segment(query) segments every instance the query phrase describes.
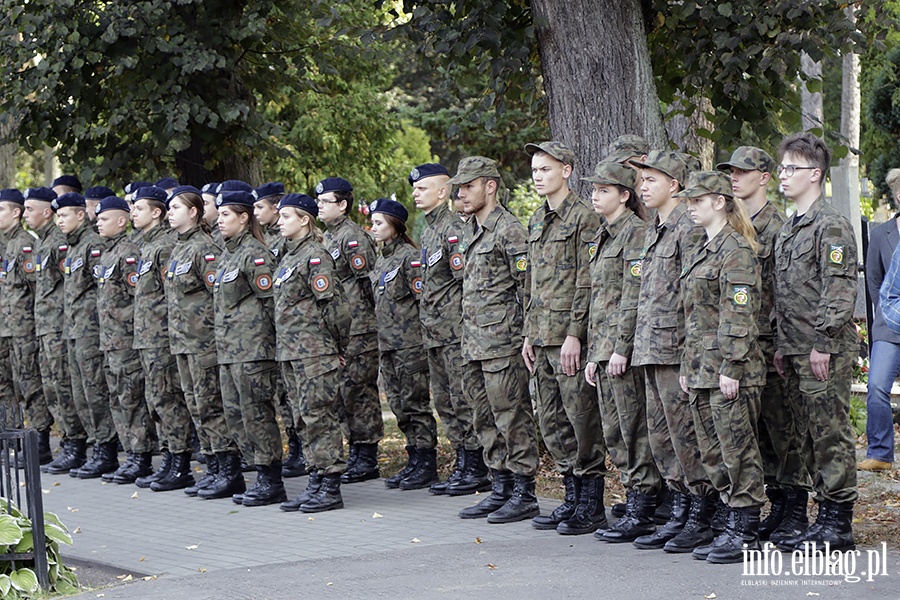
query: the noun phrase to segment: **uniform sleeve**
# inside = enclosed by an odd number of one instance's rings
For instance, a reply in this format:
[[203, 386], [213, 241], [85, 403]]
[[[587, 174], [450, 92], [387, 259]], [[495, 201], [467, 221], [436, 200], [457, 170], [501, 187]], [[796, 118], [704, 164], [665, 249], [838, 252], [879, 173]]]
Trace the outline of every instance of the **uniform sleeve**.
[[274, 258], [267, 248], [263, 251], [254, 249], [251, 254], [247, 255], [244, 266], [246, 277], [253, 294], [260, 299], [274, 298], [274, 291], [273, 287], [274, 281], [273, 272], [275, 268]]
[[[139, 252], [127, 253], [119, 262], [119, 267], [124, 286], [130, 296], [134, 298], [136, 294], [136, 289], [138, 277]], [[159, 277], [162, 271], [158, 269], [156, 276]]]
[[[887, 245], [887, 236], [885, 231], [880, 226], [877, 230], [878, 236], [873, 235], [868, 246], [865, 264], [866, 281], [870, 297], [876, 310], [879, 303], [879, 291], [884, 280], [885, 276], [885, 272], [883, 263], [881, 256], [883, 246]], [[895, 227], [896, 220], [892, 219], [888, 223]]]
[[748, 248], [739, 248], [730, 252], [725, 259], [719, 278], [720, 297], [719, 302], [718, 346], [724, 360], [718, 373], [739, 381], [744, 374], [744, 368], [756, 339], [756, 321], [760, 304], [760, 280], [758, 260], [754, 252]]
[[530, 274], [528, 255], [528, 240], [525, 228], [513, 217], [505, 228], [499, 246], [505, 254], [510, 273], [516, 282], [517, 290], [517, 296], [522, 306], [528, 306], [529, 296]]
[[366, 278], [375, 265], [377, 255], [374, 241], [364, 231], [359, 231], [357, 237], [349, 237], [342, 241], [341, 251], [351, 268], [351, 270], [356, 278]]
[[316, 299], [326, 331], [332, 336], [341, 352], [348, 347], [351, 316], [348, 302], [336, 287], [341, 285], [335, 274], [334, 264], [331, 255], [325, 255], [311, 258], [308, 279], [308, 285]]
[[616, 336], [614, 340], [614, 352], [623, 356], [630, 358], [633, 351], [636, 326], [637, 309], [641, 286], [642, 258], [646, 229], [642, 227], [637, 227], [627, 232], [621, 232], [629, 236], [628, 241], [623, 251], [624, 260], [622, 290], [618, 310], [618, 324]]
[[194, 259], [196, 272], [203, 280], [209, 292], [212, 293], [214, 289], [217, 276], [217, 271], [219, 267], [218, 261], [221, 252], [217, 245], [213, 244], [204, 248], [200, 248], [196, 254]]
[[590, 236], [596, 232], [600, 225], [599, 217], [593, 212], [586, 212], [580, 222], [577, 230], [570, 238], [575, 245], [576, 272], [575, 290], [570, 313], [570, 320], [566, 330], [566, 335], [576, 337], [582, 340], [586, 340], [588, 327], [591, 296], [590, 255], [589, 251], [590, 243], [585, 243], [582, 238], [584, 234]]
[[406, 281], [409, 286], [415, 301], [419, 302], [421, 298], [423, 289], [422, 268], [421, 258], [417, 256], [410, 259], [405, 259], [403, 269]]
[[446, 229], [444, 238], [441, 243], [444, 252], [447, 257], [451, 275], [455, 281], [460, 282], [463, 280], [465, 265], [465, 255], [461, 247], [464, 243], [465, 232], [462, 220], [456, 219], [459, 223], [455, 223]]
[[842, 345], [838, 338], [842, 329], [852, 319], [858, 293], [857, 274], [857, 251], [854, 233], [849, 223], [838, 220], [824, 228], [824, 234], [819, 241], [819, 264], [822, 281], [822, 292], [819, 302], [816, 324], [816, 337], [813, 347], [820, 352], [831, 353], [838, 351]]

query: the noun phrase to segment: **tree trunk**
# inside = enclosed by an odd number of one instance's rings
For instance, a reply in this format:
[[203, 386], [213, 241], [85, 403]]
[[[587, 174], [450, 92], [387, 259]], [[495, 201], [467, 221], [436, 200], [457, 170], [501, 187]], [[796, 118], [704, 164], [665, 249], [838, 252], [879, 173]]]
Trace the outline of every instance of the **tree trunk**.
[[[853, 152], [858, 150], [860, 142], [860, 121], [861, 99], [859, 76], [860, 72], [860, 65], [859, 56], [851, 51], [847, 51], [842, 57], [842, 87], [841, 110], [841, 133], [844, 138], [844, 142], [852, 149], [845, 158], [840, 161], [843, 166], [859, 166], [859, 156]], [[850, 5], [845, 10], [849, 20], [855, 24], [856, 21], [854, 6]]]
[[227, 180], [236, 179], [244, 181], [255, 187], [263, 183], [261, 167], [258, 159], [252, 158], [248, 159], [235, 155], [231, 155], [224, 160], [214, 164], [211, 169], [205, 166], [208, 156], [203, 148], [196, 141], [192, 146], [176, 155], [176, 169], [179, 182], [185, 185], [192, 185], [198, 188], [209, 182], [221, 182]]
[[543, 83], [548, 101], [548, 119], [553, 138], [571, 145], [577, 157], [576, 178], [590, 174], [595, 164], [605, 157], [608, 143], [620, 135], [629, 133], [643, 135], [654, 149], [664, 147], [667, 139], [652, 73], [644, 23], [639, 0], [531, 0], [542, 67]]
[[699, 159], [704, 170], [712, 170], [714, 161], [714, 142], [708, 138], [702, 137], [696, 132], [702, 128], [711, 131], [715, 128], [713, 124], [707, 117], [705, 113], [712, 112], [712, 102], [707, 98], [695, 96], [689, 99], [680, 93], [680, 106], [672, 106], [672, 111], [695, 104], [696, 108], [690, 116], [681, 113], [667, 116], [665, 123], [668, 136], [678, 147], [680, 151], [694, 155]]
[[[16, 171], [15, 157], [17, 145], [13, 143], [0, 145], [0, 187], [5, 188], [9, 188], [14, 187]], [[6, 139], [11, 132], [11, 125], [5, 121], [0, 123], [0, 139]]]
[[[801, 81], [801, 103], [802, 125], [803, 131], [807, 131], [811, 129], [822, 129], [824, 134], [824, 114], [822, 94], [818, 92], [809, 92], [805, 84]], [[821, 81], [822, 77], [822, 64], [809, 57], [806, 53], [801, 53], [801, 69], [808, 79], [817, 79]]]

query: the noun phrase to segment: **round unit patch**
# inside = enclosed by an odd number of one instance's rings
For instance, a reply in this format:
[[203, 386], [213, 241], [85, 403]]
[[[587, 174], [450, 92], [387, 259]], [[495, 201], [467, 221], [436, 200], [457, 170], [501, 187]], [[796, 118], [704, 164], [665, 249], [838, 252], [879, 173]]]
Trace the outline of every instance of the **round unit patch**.
[[462, 255], [458, 253], [454, 253], [450, 258], [449, 262], [451, 269], [457, 271], [462, 269], [464, 265], [463, 264], [463, 260]]
[[134, 271], [127, 274], [126, 279], [127, 284], [132, 287], [136, 286], [139, 277], [137, 272]]
[[351, 257], [350, 262], [351, 266], [356, 270], [360, 270], [366, 267], [366, 260], [364, 256], [360, 254], [355, 254]]
[[315, 291], [320, 293], [325, 291], [329, 288], [330, 284], [329, 280], [325, 275], [320, 275], [315, 277], [312, 284]]
[[527, 256], [522, 256], [517, 259], [515, 264], [517, 271], [521, 272], [526, 270], [528, 266]]
[[630, 272], [633, 277], [641, 277], [642, 271], [642, 260], [636, 260], [631, 262], [630, 267]]
[[272, 287], [273, 283], [271, 276], [266, 274], [264, 274], [257, 277], [256, 284], [259, 289], [263, 291], [267, 291]]
[[23, 269], [25, 273], [33, 273], [35, 270], [35, 263], [30, 260], [26, 260], [23, 265]]
[[589, 260], [593, 260], [596, 254], [597, 248], [597, 244], [590, 244], [588, 248], [588, 254]]
[[739, 306], [743, 306], [747, 305], [749, 298], [748, 288], [745, 286], [735, 286], [734, 291], [733, 298], [734, 304]]
[[216, 272], [213, 270], [209, 270], [211, 271], [206, 272], [204, 276], [207, 285], [210, 286], [214, 285], [216, 277]]
[[411, 283], [412, 290], [416, 293], [421, 293], [423, 288], [423, 283], [421, 277], [414, 277]]

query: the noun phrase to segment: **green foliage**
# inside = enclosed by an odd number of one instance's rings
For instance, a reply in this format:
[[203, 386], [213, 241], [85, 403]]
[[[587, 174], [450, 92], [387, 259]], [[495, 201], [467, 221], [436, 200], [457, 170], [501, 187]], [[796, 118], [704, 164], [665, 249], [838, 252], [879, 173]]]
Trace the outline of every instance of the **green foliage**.
[[532, 215], [541, 205], [544, 201], [542, 197], [537, 194], [533, 181], [529, 180], [515, 186], [512, 190], [508, 205], [509, 210], [527, 227], [529, 220]]
[[856, 437], [862, 436], [866, 432], [867, 414], [866, 402], [865, 398], [854, 394], [850, 396], [850, 420]]

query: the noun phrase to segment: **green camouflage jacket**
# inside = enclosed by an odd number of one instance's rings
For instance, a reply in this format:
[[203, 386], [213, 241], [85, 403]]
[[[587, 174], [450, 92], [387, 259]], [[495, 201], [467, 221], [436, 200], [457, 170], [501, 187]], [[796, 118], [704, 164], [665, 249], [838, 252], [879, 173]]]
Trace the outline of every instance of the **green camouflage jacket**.
[[34, 305], [36, 281], [36, 256], [35, 247], [37, 243], [36, 236], [19, 225], [10, 233], [6, 235], [5, 251], [2, 255], [2, 261], [0, 271], [0, 317], [4, 325], [0, 328], [0, 337], [23, 337], [35, 335]]
[[100, 334], [97, 307], [97, 281], [100, 275], [100, 261], [106, 244], [93, 229], [86, 219], [77, 230], [66, 235], [67, 248], [64, 261], [64, 311], [65, 317], [64, 338], [75, 339], [96, 336]]
[[172, 354], [204, 354], [216, 350], [214, 308], [212, 296], [221, 249], [199, 226], [187, 232], [178, 234], [166, 270], [166, 296], [168, 312], [168, 332]]
[[143, 232], [138, 269], [138, 279], [135, 296], [134, 319], [134, 349], [169, 347], [170, 343], [168, 328], [168, 309], [165, 293], [165, 281], [172, 250], [175, 243], [173, 232], [166, 224], [161, 224]]
[[440, 347], [460, 342], [460, 329], [464, 267], [463, 251], [465, 231], [465, 223], [444, 205], [440, 205], [425, 216], [427, 226], [421, 236], [421, 259], [423, 275], [423, 288], [420, 307], [423, 341], [426, 348]]
[[276, 258], [276, 263], [285, 252], [286, 244], [286, 239], [280, 234], [280, 229], [277, 224], [268, 226], [264, 230], [264, 235], [266, 243], [269, 249]]
[[64, 234], [52, 220], [36, 232], [37, 236], [35, 251], [35, 293], [34, 310], [35, 332], [37, 336], [63, 331], [64, 319], [64, 263], [68, 248]]
[[385, 243], [370, 275], [375, 299], [375, 318], [378, 325], [378, 348], [381, 352], [421, 346], [422, 340], [419, 306], [422, 289], [422, 273], [420, 255], [418, 250], [398, 236], [390, 242]]
[[131, 349], [134, 341], [134, 300], [139, 268], [140, 250], [127, 233], [123, 232], [106, 240], [106, 247], [100, 260], [97, 293], [97, 306], [100, 328], [100, 349], [104, 351]]
[[785, 220], [784, 216], [773, 204], [767, 203], [753, 218], [753, 223], [757, 236], [757, 253], [761, 272], [762, 292], [758, 323], [761, 348], [766, 355], [774, 355], [775, 291], [775, 265], [774, 248], [776, 240]]

